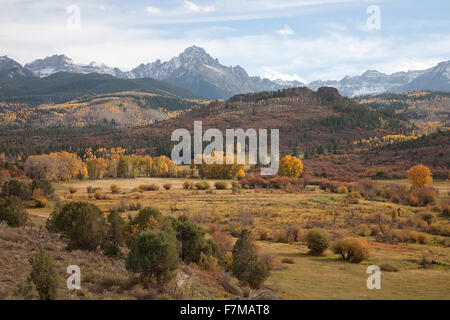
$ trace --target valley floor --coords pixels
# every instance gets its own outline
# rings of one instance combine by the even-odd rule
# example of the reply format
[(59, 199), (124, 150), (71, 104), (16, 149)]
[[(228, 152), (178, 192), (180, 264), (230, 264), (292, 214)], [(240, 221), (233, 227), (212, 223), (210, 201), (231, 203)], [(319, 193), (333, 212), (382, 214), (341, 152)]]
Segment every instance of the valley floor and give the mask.
[[(90, 181), (75, 181), (55, 185), (56, 193), (61, 200), (81, 200), (94, 203), (106, 212), (118, 205), (122, 198), (140, 202), (142, 206), (155, 206), (164, 214), (176, 216), (185, 215), (208, 230), (212, 225), (233, 235), (242, 228), (249, 228), (257, 235), (262, 229), (274, 234), (288, 226), (296, 226), (305, 232), (312, 227), (320, 227), (326, 229), (334, 239), (344, 236), (364, 237), (370, 244), (371, 257), (360, 264), (352, 264), (341, 260), (339, 256), (328, 251), (325, 257), (313, 257), (307, 254), (308, 250), (302, 242), (284, 243), (273, 241), (257, 241), (261, 254), (268, 254), (275, 262), (271, 276), (265, 284), (265, 288), (282, 299), (450, 299), (450, 256), (449, 237), (428, 234), (426, 244), (412, 243), (391, 244), (375, 242), (374, 237), (361, 231), (370, 215), (400, 209), (402, 219), (414, 218), (426, 209), (394, 204), (388, 202), (359, 200), (358, 204), (349, 204), (345, 201), (346, 195), (322, 191), (316, 186), (308, 186), (304, 192), (290, 193), (279, 190), (242, 190), (237, 193), (230, 190), (185, 190), (181, 187), (185, 179), (139, 178)], [(90, 294), (85, 292), (87, 298), (116, 298), (134, 295), (122, 287), (127, 281), (128, 274), (123, 266), (123, 261), (106, 258), (101, 254), (88, 253), (86, 265), (93, 277), (101, 270), (110, 268), (118, 280), (111, 280), (111, 287), (105, 286), (104, 291)], [(10, 230), (9, 243), (3, 228), (0, 234), (2, 250), (0, 265), (3, 274), (0, 283), (17, 282), (19, 278), (26, 278), (24, 256), (12, 249), (18, 246), (27, 247), (26, 243), (16, 240)], [(225, 291), (212, 272), (194, 272), (192, 270), (180, 276), (196, 288), (197, 293), (191, 297), (203, 299), (225, 299), (234, 296)], [(389, 265), (399, 270), (395, 272), (382, 271), (381, 290), (369, 290), (366, 286), (367, 275), (366, 270), (369, 265)], [(44, 224), (52, 209), (51, 204), (44, 208), (28, 208), (36, 230)], [(72, 257), (63, 248), (60, 242), (55, 245), (61, 260), (65, 262), (79, 259), (78, 252)], [(97, 200), (87, 193), (87, 186), (98, 187), (109, 197), (103, 200)], [(433, 185), (440, 190), (441, 199), (448, 198), (450, 183), (443, 181)], [(157, 191), (138, 192), (134, 189), (143, 184), (158, 184), (161, 188)], [(55, 241), (43, 237), (41, 243), (45, 246), (51, 247)], [(119, 194), (111, 194), (110, 187), (113, 183), (120, 187)], [(439, 223), (449, 225), (449, 220), (436, 215)], [(168, 182), (173, 185), (168, 192), (161, 187)], [(425, 257), (432, 262), (424, 267), (420, 263)], [(127, 211), (122, 216), (135, 215), (138, 211)], [(69, 193), (69, 185), (78, 189), (75, 193)], [(408, 183), (405, 181), (384, 181), (383, 183)], [(99, 290), (100, 285), (90, 285), (94, 290)], [(70, 298), (65, 292), (61, 297)], [(35, 246), (40, 241), (35, 239)], [(212, 187), (215, 181), (210, 180)], [(23, 252), (31, 252), (29, 248)], [(114, 282), (121, 281), (122, 285)], [(96, 261), (100, 267), (96, 268)]]

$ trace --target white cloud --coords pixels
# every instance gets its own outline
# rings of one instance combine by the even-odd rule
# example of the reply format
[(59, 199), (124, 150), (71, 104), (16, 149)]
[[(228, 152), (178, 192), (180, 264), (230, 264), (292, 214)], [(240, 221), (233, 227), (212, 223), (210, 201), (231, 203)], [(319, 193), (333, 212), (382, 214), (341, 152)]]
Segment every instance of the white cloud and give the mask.
[(295, 34), (294, 30), (286, 24), (283, 29), (282, 29), (275, 31), (279, 34), (284, 35), (291, 35)]
[(151, 14), (158, 14), (162, 11), (159, 8), (150, 6), (147, 6), (146, 9), (147, 12)]
[(296, 81), (298, 81), (306, 84), (308, 82), (302, 78), (298, 75), (294, 73), (294, 74), (281, 73), (268, 67), (263, 67), (264, 71), (263, 78), (266, 78), (272, 80)]
[(215, 7), (211, 6), (200, 6), (190, 1), (185, 0), (184, 3), (184, 7), (189, 10), (195, 12), (211, 12), (215, 11)]

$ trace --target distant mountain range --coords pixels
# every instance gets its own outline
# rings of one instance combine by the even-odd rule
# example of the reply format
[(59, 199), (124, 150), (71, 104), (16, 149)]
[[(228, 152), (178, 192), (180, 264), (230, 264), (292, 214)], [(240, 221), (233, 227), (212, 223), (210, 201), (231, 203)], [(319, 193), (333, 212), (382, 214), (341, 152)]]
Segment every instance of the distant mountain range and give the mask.
[(350, 97), (386, 93), (421, 91), (425, 91), (423, 90), (450, 92), (450, 61), (441, 62), (435, 67), (425, 70), (419, 70), (389, 74), (382, 73), (375, 70), (371, 70), (367, 71), (360, 76), (346, 77), (339, 81), (315, 81), (308, 84), (308, 87), (314, 90), (324, 86), (334, 87), (338, 89), (341, 94)]
[(122, 79), (130, 79), (151, 78), (168, 83), (179, 88), (183, 88), (208, 99), (226, 99), (236, 94), (252, 92), (270, 91), (292, 87), (299, 87), (306, 86), (314, 90), (324, 86), (336, 87), (342, 95), (351, 97), (392, 92), (403, 92), (429, 90), (436, 91), (450, 91), (450, 61), (441, 62), (435, 67), (425, 70), (419, 70), (386, 74), (371, 69), (359, 76), (347, 76), (338, 81), (314, 81), (308, 84), (296, 81), (271, 80), (264, 78), (249, 76), (241, 66), (228, 67), (220, 64), (219, 60), (212, 57), (203, 49), (193, 45), (177, 56), (165, 62), (158, 60), (152, 63), (142, 64), (129, 71), (125, 71), (94, 62), (87, 65), (76, 64), (73, 60), (64, 55), (56, 55), (28, 63), (23, 67), (18, 63), (6, 57), (0, 57), (0, 83), (7, 81), (34, 77), (46, 77), (55, 73), (64, 72), (87, 74), (92, 73), (106, 74)]

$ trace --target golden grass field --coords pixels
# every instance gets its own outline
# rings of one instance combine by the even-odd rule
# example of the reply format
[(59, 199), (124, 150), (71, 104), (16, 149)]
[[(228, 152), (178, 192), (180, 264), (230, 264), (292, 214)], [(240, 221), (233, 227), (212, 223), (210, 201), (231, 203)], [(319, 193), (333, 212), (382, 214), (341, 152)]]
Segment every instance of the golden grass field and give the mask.
[[(123, 198), (139, 201), (144, 206), (154, 206), (167, 215), (186, 215), (209, 230), (211, 224), (217, 225), (221, 230), (233, 232), (243, 226), (249, 228), (257, 234), (258, 230), (266, 229), (273, 233), (290, 225), (294, 225), (305, 231), (312, 226), (320, 226), (328, 230), (330, 234), (344, 236), (350, 235), (360, 237), (358, 219), (366, 217), (377, 212), (387, 212), (400, 208), (402, 218), (415, 217), (426, 209), (394, 204), (389, 202), (359, 200), (358, 204), (345, 203), (346, 194), (336, 194), (320, 190), (317, 186), (308, 186), (305, 191), (298, 193), (289, 193), (279, 190), (241, 190), (240, 194), (229, 190), (214, 190), (214, 180), (208, 180), (213, 188), (209, 191), (185, 190), (181, 186), (186, 179), (154, 178), (139, 178), (90, 181), (89, 180), (55, 184), (56, 193), (61, 200), (82, 200), (94, 203), (106, 212), (112, 208)], [(324, 257), (314, 257), (307, 254), (308, 250), (302, 242), (292, 243), (280, 243), (272, 241), (257, 241), (261, 252), (273, 255), (278, 262), (265, 286), (282, 299), (450, 299), (450, 256), (449, 237), (428, 235), (426, 244), (411, 243), (389, 244), (375, 242), (374, 237), (365, 235), (371, 249), (371, 257), (359, 264), (352, 264), (342, 260), (336, 255), (330, 252)], [(372, 265), (390, 264), (400, 270), (396, 272), (382, 271), (381, 290), (370, 290), (366, 288), (367, 266)], [(45, 209), (28, 208), (33, 222), (38, 225), (44, 224), (52, 209), (51, 202)], [(441, 199), (449, 198), (450, 184), (447, 180), (433, 183), (439, 190)], [(99, 187), (104, 194), (108, 194), (108, 199), (98, 200), (88, 196), (87, 186)], [(160, 191), (131, 192), (141, 184), (155, 184), (161, 186)], [(435, 262), (424, 268), (419, 264), (423, 256)], [(120, 187), (119, 194), (111, 194), (110, 187), (113, 183)], [(448, 219), (435, 215), (439, 223), (449, 225)], [(394, 180), (381, 183), (401, 183), (408, 184), (408, 180)], [(166, 191), (161, 187), (166, 183), (172, 183), (172, 190)], [(69, 186), (75, 186), (77, 190), (73, 195), (69, 191)], [(293, 263), (280, 263), (285, 258), (291, 258)], [(128, 211), (123, 216), (134, 215), (138, 211)], [(213, 298), (215, 296), (206, 294), (201, 298)]]

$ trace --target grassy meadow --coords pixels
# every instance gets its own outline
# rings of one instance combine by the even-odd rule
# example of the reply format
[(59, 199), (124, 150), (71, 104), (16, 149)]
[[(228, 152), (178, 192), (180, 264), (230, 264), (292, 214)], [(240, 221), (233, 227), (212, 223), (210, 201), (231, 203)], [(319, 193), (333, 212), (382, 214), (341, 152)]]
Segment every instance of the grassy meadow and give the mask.
[[(158, 208), (163, 214), (175, 216), (185, 215), (208, 230), (219, 229), (232, 235), (234, 240), (242, 227), (252, 230), (261, 254), (266, 255), (272, 260), (273, 270), (264, 287), (283, 299), (450, 299), (450, 258), (449, 237), (426, 234), (424, 243), (403, 243), (393, 244), (376, 242), (369, 229), (370, 216), (380, 212), (399, 212), (398, 220), (413, 218), (430, 209), (396, 204), (390, 202), (359, 200), (355, 203), (348, 203), (346, 194), (331, 193), (316, 186), (307, 186), (303, 192), (291, 193), (280, 190), (244, 189), (234, 191), (230, 189), (231, 181), (227, 190), (214, 190), (215, 180), (210, 180), (211, 190), (183, 190), (183, 181), (196, 179), (156, 178), (136, 178), (74, 181), (54, 184), (57, 199), (73, 201), (80, 200), (94, 203), (105, 212), (120, 206), (120, 202), (133, 201), (141, 207), (152, 206)], [(277, 238), (276, 234), (290, 226), (295, 226), (301, 235), (313, 227), (325, 228), (329, 233), (332, 240), (345, 236), (356, 236), (369, 241), (371, 257), (359, 264), (351, 264), (329, 250), (326, 256), (314, 257), (307, 254), (308, 249), (300, 238), (295, 241), (272, 240)], [(393, 272), (382, 271), (381, 290), (368, 290), (365, 282), (369, 276), (366, 272), (367, 266), (374, 265), (389, 265)], [(36, 226), (43, 226), (51, 211), (55, 201), (51, 201), (45, 208), (27, 208), (33, 222)], [(450, 185), (449, 181), (437, 181), (432, 185), (438, 189), (441, 200), (449, 198)], [(217, 294), (222, 288), (203, 290), (200, 298), (218, 298)], [(103, 196), (100, 200), (87, 192), (88, 186), (100, 189)], [(160, 187), (158, 191), (140, 191), (138, 186), (154, 184)], [(436, 214), (434, 220), (445, 225), (449, 225), (449, 220)], [(125, 210), (120, 214), (125, 217), (137, 215), (138, 210)], [(409, 184), (407, 180), (387, 180), (380, 183)], [(112, 193), (109, 187), (114, 184), (119, 187), (118, 193)], [(271, 234), (272, 241), (265, 240), (260, 234)], [(162, 188), (167, 182), (173, 185), (169, 191)], [(420, 263), (425, 259), (432, 262), (424, 265)]]

